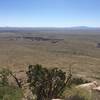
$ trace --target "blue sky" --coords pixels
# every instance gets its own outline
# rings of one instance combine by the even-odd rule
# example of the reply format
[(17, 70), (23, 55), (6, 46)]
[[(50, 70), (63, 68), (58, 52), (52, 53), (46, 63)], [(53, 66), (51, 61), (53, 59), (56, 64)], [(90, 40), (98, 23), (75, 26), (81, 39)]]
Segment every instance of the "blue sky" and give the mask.
[(0, 26), (18, 27), (64, 27), (81, 26), (99, 27), (100, 27), (100, 0), (0, 0)]

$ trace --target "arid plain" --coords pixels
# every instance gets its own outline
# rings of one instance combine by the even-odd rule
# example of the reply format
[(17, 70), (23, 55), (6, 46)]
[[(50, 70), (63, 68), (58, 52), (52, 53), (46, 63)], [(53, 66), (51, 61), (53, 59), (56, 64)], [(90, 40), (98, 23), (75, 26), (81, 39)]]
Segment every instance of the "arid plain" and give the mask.
[(8, 68), (14, 72), (17, 73), (19, 73), (20, 76), (24, 76), (24, 72), (26, 71), (29, 64), (40, 64), (44, 66), (45, 67), (51, 68), (52, 67), (58, 67), (64, 70), (64, 71), (68, 71), (68, 70), (71, 65), (72, 69), (73, 75), (76, 75), (95, 80), (100, 80), (100, 38), (99, 31), (92, 31), (93, 32), (91, 35), (91, 31), (82, 30), (80, 32), (80, 30), (70, 33), (70, 31), (69, 30), (66, 34), (66, 31), (56, 31), (58, 32), (52, 31), (43, 31), (38, 30), (40, 31), (30, 32), (15, 31), (13, 32), (0, 32), (0, 68)]

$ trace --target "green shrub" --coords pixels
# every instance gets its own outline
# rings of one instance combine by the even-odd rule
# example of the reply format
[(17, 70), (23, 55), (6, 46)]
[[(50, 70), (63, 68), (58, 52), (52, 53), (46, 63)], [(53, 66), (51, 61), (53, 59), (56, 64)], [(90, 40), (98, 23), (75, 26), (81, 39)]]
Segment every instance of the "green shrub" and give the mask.
[(21, 100), (22, 96), (22, 92), (21, 89), (13, 86), (10, 86), (8, 82), (8, 77), (10, 74), (10, 70), (6, 69), (2, 69), (1, 71), (0, 69), (0, 100)]
[(80, 77), (73, 77), (71, 80), (71, 85), (74, 84), (74, 85), (78, 85), (83, 84), (91, 82), (87, 80)]
[(69, 86), (71, 78), (71, 75), (70, 72), (68, 76), (66, 80), (66, 73), (61, 70), (57, 68), (49, 69), (44, 68), (40, 65), (36, 64), (38, 65), (29, 65), (27, 73), (29, 86), (33, 94), (35, 94), (37, 96), (37, 100), (51, 100), (52, 98), (56, 98), (61, 97), (62, 94), (66, 86)]
[(8, 82), (9, 70), (4, 68), (1, 70), (0, 71), (0, 85), (8, 85)]
[(63, 95), (65, 96), (65, 100), (91, 100), (91, 96), (90, 96), (89, 92), (83, 89), (73, 87), (69, 89), (66, 89), (66, 90)]
[(4, 86), (0, 87), (0, 100), (21, 100), (22, 96), (23, 96), (22, 93), (22, 92), (19, 88), (7, 86)]

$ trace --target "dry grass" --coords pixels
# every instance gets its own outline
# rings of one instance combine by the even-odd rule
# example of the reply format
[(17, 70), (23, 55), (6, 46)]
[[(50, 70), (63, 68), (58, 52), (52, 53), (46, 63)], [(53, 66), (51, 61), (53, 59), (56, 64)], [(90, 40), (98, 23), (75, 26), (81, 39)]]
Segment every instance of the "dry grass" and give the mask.
[(41, 64), (46, 67), (59, 67), (65, 71), (67, 71), (71, 63), (72, 65), (73, 73), (79, 75), (80, 75), (83, 77), (85, 77), (99, 80), (100, 72), (100, 49), (98, 48), (96, 48), (97, 43), (99, 42), (100, 36), (98, 37), (90, 35), (85, 36), (80, 35), (74, 36), (69, 35), (65, 35), (64, 37), (64, 41), (60, 41), (60, 42), (54, 44), (50, 42), (46, 41), (39, 41), (21, 40), (10, 40), (9, 38), (5, 40), (1, 39), (0, 40), (0, 67), (7, 67), (14, 71), (18, 72), (23, 70), (23, 71), (27, 69), (27, 65), (30, 64)]

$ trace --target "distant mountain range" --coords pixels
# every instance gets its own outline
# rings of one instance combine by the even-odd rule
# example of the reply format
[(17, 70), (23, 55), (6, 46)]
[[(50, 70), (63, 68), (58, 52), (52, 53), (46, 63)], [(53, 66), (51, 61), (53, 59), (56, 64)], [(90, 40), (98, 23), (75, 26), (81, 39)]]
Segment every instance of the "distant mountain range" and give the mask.
[(0, 27), (0, 32), (12, 32), (16, 33), (20, 32), (31, 33), (35, 32), (36, 33), (57, 33), (72, 34), (78, 34), (76, 33), (81, 34), (86, 34), (84, 33), (94, 34), (100, 34), (100, 27), (92, 27), (82, 26), (79, 26), (75, 27), (67, 27), (63, 28), (53, 27)]
[(57, 30), (70, 29), (76, 29), (74, 30), (79, 29), (100, 29), (100, 27), (95, 27), (81, 26), (77, 26), (73, 27), (0, 27), (0, 30)]

